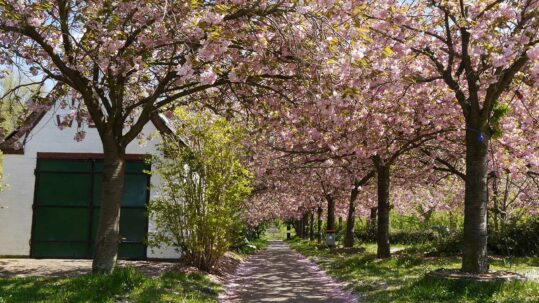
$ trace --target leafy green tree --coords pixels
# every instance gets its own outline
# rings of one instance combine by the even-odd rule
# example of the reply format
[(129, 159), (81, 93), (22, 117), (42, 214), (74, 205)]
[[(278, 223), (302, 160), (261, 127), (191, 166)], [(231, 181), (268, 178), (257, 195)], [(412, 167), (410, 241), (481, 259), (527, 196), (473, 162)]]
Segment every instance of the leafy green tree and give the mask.
[(41, 86), (33, 83), (25, 77), (17, 73), (10, 73), (5, 77), (0, 79), (0, 142), (11, 132), (21, 126), (25, 117), (26, 117), (25, 112), (32, 109), (25, 106), (29, 103), (32, 103), (32, 97), (41, 95), (42, 91)]
[[(6, 136), (19, 127), (23, 125), (23, 121), (26, 117), (25, 112), (28, 110), (25, 105), (34, 96), (39, 96), (42, 91), (40, 86), (32, 83), (22, 76), (17, 73), (10, 73), (6, 76), (0, 79), (0, 142), (2, 142)], [(3, 178), (3, 155), (0, 150), (0, 191), (5, 189), (6, 185)], [(0, 210), (2, 207), (0, 204)]]
[(150, 246), (165, 244), (174, 246), (181, 252), (182, 258), (188, 263), (202, 270), (211, 271), (218, 259), (228, 250), (241, 226), (241, 213), (242, 205), (251, 191), (251, 174), (242, 164), (241, 159), (244, 152), (241, 142), (244, 136), (242, 129), (222, 118), (206, 113), (193, 114), (183, 110), (175, 110), (175, 117), (178, 122), (175, 136), (168, 136), (160, 147), (165, 157), (154, 157), (157, 174), (163, 179), (159, 189), (160, 195), (150, 205), (149, 211), (156, 223), (156, 232), (150, 235)]

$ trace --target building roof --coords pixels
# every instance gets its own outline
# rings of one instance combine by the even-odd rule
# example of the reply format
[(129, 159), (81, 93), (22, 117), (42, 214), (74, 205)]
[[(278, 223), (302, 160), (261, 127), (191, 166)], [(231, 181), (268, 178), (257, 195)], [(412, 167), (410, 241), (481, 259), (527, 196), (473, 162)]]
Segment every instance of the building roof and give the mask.
[[(23, 126), (13, 131), (0, 142), (0, 150), (5, 154), (24, 154), (24, 146), (29, 135), (32, 131), (39, 123), (48, 111), (44, 110), (42, 111), (35, 111), (30, 114), (23, 124)], [(159, 132), (163, 134), (173, 134), (174, 132), (166, 119), (161, 114), (155, 113), (150, 120)], [(20, 142), (21, 138), (23, 142)]]

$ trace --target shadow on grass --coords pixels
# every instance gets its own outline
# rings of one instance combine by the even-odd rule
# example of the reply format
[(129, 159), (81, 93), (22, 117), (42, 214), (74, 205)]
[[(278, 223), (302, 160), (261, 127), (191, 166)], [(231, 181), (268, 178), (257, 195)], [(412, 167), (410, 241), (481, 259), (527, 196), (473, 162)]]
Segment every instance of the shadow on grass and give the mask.
[(0, 280), (0, 303), (3, 300), (7, 302), (28, 302), (51, 301), (78, 302), (88, 301), (95, 302), (102, 302), (114, 297), (123, 295), (141, 283), (144, 279), (143, 275), (131, 269), (122, 269), (115, 271), (114, 275), (88, 275), (72, 278), (46, 278), (42, 277), (36, 278), (32, 277), (22, 278), (4, 279)]
[(140, 302), (157, 302), (161, 301), (176, 302), (215, 302), (219, 288), (217, 284), (211, 282), (201, 274), (167, 273), (157, 278), (150, 278), (131, 268), (119, 268), (111, 275), (89, 275), (67, 278), (47, 278), (39, 277), (0, 279), (0, 302), (115, 302), (119, 301)]
[[(482, 282), (466, 280), (451, 280), (443, 278), (423, 277), (422, 278), (399, 289), (391, 291), (385, 294), (377, 294), (389, 299), (387, 302), (477, 302), (534, 302), (539, 294), (539, 289), (535, 283), (517, 281), (511, 282)], [(383, 303), (384, 300), (377, 300)]]
[[(330, 275), (341, 281), (346, 282), (367, 302), (471, 302), (475, 303), (484, 302), (539, 302), (539, 283), (517, 281), (508, 283), (500, 282), (481, 282), (465, 280), (452, 280), (424, 275), (429, 272), (441, 268), (460, 268), (460, 261), (459, 257), (425, 257), (412, 249), (397, 253), (391, 259), (377, 260), (372, 252), (366, 252), (354, 255), (335, 254), (328, 249), (313, 249), (313, 245), (305, 242), (292, 241), (291, 246), (306, 255), (312, 257), (325, 268)], [(522, 268), (532, 266), (537, 263), (537, 258), (511, 260), (515, 266)], [(504, 269), (503, 260), (494, 262), (500, 269)]]
[(219, 291), (219, 285), (209, 281), (207, 278), (199, 274), (189, 274), (169, 272), (165, 274), (159, 279), (149, 281), (142, 287), (133, 293), (134, 302), (160, 302), (164, 301), (169, 302), (214, 302), (218, 295)]

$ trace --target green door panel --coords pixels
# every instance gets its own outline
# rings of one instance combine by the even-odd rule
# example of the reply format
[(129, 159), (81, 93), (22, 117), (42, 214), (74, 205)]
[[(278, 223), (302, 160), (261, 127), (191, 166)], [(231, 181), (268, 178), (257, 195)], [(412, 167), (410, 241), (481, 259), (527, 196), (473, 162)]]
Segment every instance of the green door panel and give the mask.
[(139, 256), (145, 256), (146, 254), (146, 247), (144, 244), (138, 243), (133, 244), (129, 243), (122, 243), (119, 248), (118, 254), (119, 258), (130, 259), (138, 259), (142, 258)]
[[(146, 236), (147, 224), (146, 222), (147, 218), (146, 209), (130, 208), (121, 208), (120, 229), (120, 233), (124, 241), (133, 242), (144, 242)], [(92, 238), (96, 237), (99, 215), (99, 208), (95, 208), (95, 214), (92, 219), (93, 220), (92, 229)]]
[[(124, 188), (122, 196), (122, 206), (131, 206), (144, 207), (148, 199), (148, 194), (149, 186), (148, 182), (149, 176), (145, 174), (134, 174), (130, 173), (125, 175), (124, 182)], [(94, 182), (93, 193), (94, 201), (93, 205), (99, 206), (102, 202), (103, 188), (102, 190), (103, 175), (100, 173), (95, 173), (94, 176)]]
[(128, 161), (126, 167), (126, 173), (134, 173), (138, 174), (143, 173), (146, 171), (148, 171), (152, 168), (151, 167), (147, 162), (143, 161)]
[(84, 172), (88, 173), (92, 171), (91, 165), (92, 165), (91, 161), (85, 160), (63, 160), (50, 159), (46, 160), (38, 160), (38, 170), (41, 171), (66, 172)]
[(95, 173), (93, 176), (93, 206), (97, 206), (101, 205), (103, 192), (102, 191), (102, 185), (103, 177), (102, 173)]
[(79, 243), (67, 242), (63, 243), (59, 242), (38, 242), (32, 244), (32, 257), (43, 258), (90, 258), (91, 256), (90, 246), (86, 243)]
[[(125, 172), (128, 173), (135, 173), (137, 174), (144, 173), (144, 171), (148, 171), (151, 169), (151, 165), (149, 165), (146, 161), (138, 160), (136, 161), (127, 161), (126, 164)], [(103, 172), (104, 166), (104, 164), (102, 160), (96, 160), (94, 166), (94, 172), (99, 173)]]
[[(144, 259), (146, 255), (146, 251), (147, 249), (145, 243), (121, 243), (118, 250), (118, 258), (123, 259)], [(87, 258), (91, 258), (95, 249), (95, 243), (92, 243), (88, 250), (89, 254)]]
[(132, 242), (144, 242), (146, 234), (147, 227), (146, 222), (147, 215), (145, 209), (136, 209), (124, 208), (121, 210), (120, 229), (120, 233), (122, 237), (123, 241)]
[(143, 207), (146, 205), (148, 190), (148, 175), (132, 174), (125, 174), (125, 180), (124, 189), (122, 199), (122, 206), (134, 206)]
[(84, 206), (88, 205), (90, 201), (90, 175), (86, 174), (60, 173), (48, 173), (40, 172), (38, 175), (39, 179), (38, 181), (35, 202), (36, 205), (51, 205)]
[(34, 211), (34, 215), (35, 219), (33, 228), (34, 232), (32, 239), (36, 241), (86, 241), (89, 233), (89, 226), (90, 218), (88, 210), (85, 208), (69, 208), (48, 207), (44, 208), (36, 208)]
[[(32, 257), (45, 258), (49, 257), (72, 258), (91, 258), (93, 254), (100, 207), (102, 200), (102, 180), (103, 160), (43, 160), (39, 159), (37, 167), (31, 252)], [(119, 247), (119, 258), (142, 259), (146, 257), (146, 245), (144, 244), (147, 231), (146, 203), (148, 199), (149, 176), (143, 172), (150, 169), (149, 165), (142, 161), (128, 161), (126, 165), (126, 171), (120, 222), (120, 231), (123, 241)]]

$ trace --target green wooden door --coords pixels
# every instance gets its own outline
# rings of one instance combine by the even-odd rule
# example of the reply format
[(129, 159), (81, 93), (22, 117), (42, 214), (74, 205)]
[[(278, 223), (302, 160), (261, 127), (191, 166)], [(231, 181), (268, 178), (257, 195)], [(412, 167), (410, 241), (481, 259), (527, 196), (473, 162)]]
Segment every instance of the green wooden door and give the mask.
[[(91, 258), (93, 254), (95, 238), (99, 216), (99, 210), (102, 199), (102, 182), (103, 160), (72, 160), (38, 159), (36, 171), (36, 178), (31, 248), (31, 256), (37, 258)], [(143, 161), (128, 161), (126, 165), (125, 185), (123, 194), (120, 227), (122, 242), (119, 249), (119, 257), (130, 259), (146, 259), (146, 247), (144, 243), (147, 230), (147, 219), (145, 207), (148, 200), (149, 188), (149, 175), (145, 174), (143, 170), (149, 170), (149, 166)]]

